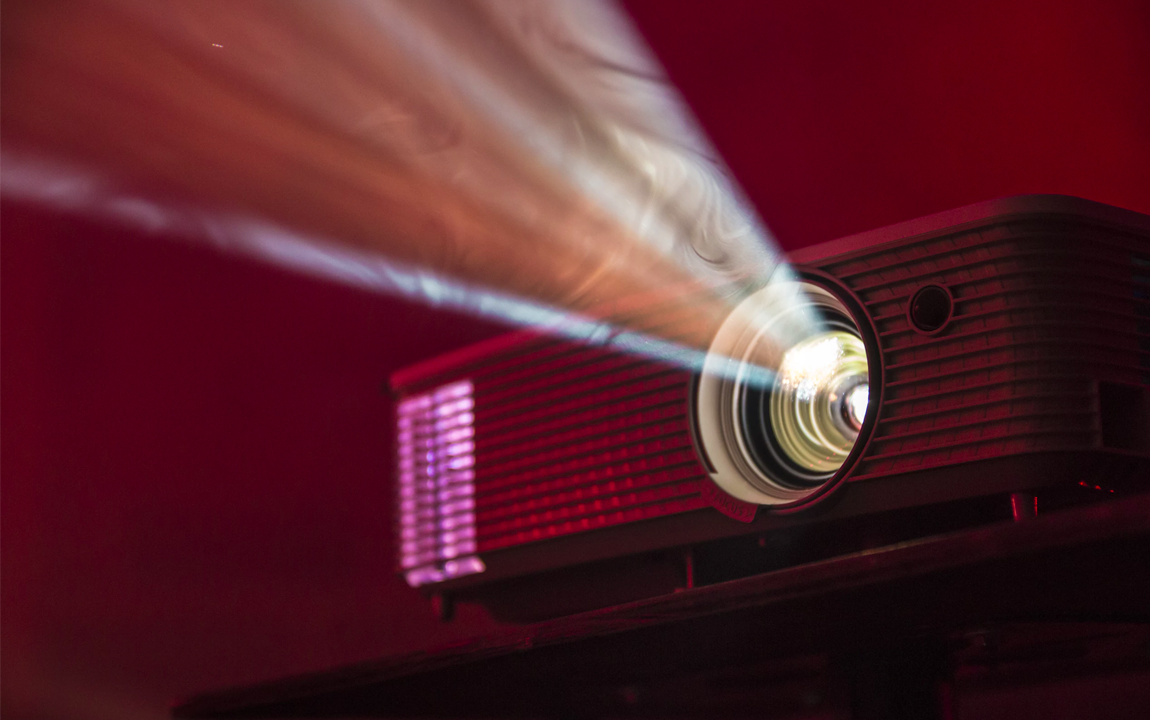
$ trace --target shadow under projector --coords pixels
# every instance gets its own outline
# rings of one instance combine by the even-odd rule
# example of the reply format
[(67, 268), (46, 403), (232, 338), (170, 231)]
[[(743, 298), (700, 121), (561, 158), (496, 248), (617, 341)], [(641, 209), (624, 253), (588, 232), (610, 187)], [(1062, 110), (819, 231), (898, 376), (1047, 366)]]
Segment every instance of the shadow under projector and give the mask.
[(1047, 509), (1113, 498), (1150, 487), (1150, 216), (1063, 196), (1026, 196), (983, 203), (804, 249), (789, 255), (795, 281), (770, 284), (742, 301), (718, 330), (701, 371), (601, 346), (528, 332), (512, 334), (399, 371), (391, 380), (398, 399), (396, 510), (398, 565), (407, 582), (444, 601), (480, 601), (499, 618), (524, 621), (590, 609), (1002, 520), (1023, 520)]

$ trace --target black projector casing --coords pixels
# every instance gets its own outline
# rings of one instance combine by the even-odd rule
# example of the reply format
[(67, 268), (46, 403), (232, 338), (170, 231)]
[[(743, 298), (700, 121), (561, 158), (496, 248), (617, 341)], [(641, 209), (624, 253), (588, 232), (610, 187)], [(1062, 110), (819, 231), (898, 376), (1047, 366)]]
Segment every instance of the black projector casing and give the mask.
[(720, 491), (698, 439), (694, 373), (657, 360), (532, 332), (514, 333), (401, 371), (391, 378), (400, 405), (396, 511), (399, 569), (413, 586), (440, 597), (482, 602), (502, 619), (527, 620), (592, 608), (1011, 517), (1017, 520), (1067, 504), (1101, 501), (1150, 486), (1150, 217), (1065, 196), (1024, 196), (987, 202), (804, 249), (787, 257), (798, 275), (831, 291), (850, 308), (866, 342), (871, 376), (870, 406), (858, 444), (836, 476), (808, 501), (776, 507), (756, 506)]

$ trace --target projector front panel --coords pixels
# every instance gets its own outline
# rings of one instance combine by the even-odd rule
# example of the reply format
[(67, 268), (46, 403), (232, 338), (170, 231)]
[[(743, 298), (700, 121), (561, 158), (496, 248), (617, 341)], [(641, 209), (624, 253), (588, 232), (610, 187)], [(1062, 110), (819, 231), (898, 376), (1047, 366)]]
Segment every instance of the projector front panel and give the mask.
[[(1103, 449), (1099, 410), (1100, 382), (1146, 387), (1150, 359), (1145, 320), (1145, 272), (1140, 273), (1146, 248), (1145, 238), (1083, 222), (1024, 220), (895, 243), (878, 251), (864, 251), (816, 265), (845, 284), (860, 298), (877, 327), (884, 369), (884, 395), (871, 445), (851, 479), (857, 481), (977, 460), (1027, 453)], [(927, 285), (944, 286), (954, 298), (953, 316), (941, 334), (927, 335), (913, 329), (906, 307), (914, 292)]]

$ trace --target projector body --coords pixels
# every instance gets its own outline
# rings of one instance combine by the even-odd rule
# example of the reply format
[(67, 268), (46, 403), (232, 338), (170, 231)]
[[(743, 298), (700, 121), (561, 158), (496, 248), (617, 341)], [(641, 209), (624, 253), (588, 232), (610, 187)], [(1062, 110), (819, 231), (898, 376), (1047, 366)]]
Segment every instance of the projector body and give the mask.
[(398, 399), (397, 513), (399, 568), (411, 585), (444, 597), (482, 602), (503, 619), (528, 620), (587, 609), (1006, 518), (1020, 519), (1065, 504), (1103, 500), (1150, 486), (1150, 217), (1061, 195), (1024, 197), (987, 202), (804, 249), (788, 256), (796, 275), (837, 298), (855, 320), (869, 360), (870, 399), (858, 438), (842, 466), (813, 489), (775, 502), (755, 502), (724, 479), (714, 440), (718, 420), (709, 415), (699, 373), (668, 362), (533, 332), (515, 333), (401, 370), (391, 380)]

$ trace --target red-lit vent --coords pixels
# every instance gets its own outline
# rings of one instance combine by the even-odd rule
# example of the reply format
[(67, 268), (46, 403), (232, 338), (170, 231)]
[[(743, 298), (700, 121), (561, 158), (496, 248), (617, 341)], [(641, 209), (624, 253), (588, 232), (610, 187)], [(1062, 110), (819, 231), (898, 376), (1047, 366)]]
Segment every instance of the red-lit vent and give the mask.
[[(853, 478), (861, 479), (1019, 453), (1098, 448), (1101, 442), (1098, 414), (1098, 381), (1146, 385), (1150, 358), (1145, 317), (1140, 322), (1138, 296), (1149, 287), (1138, 271), (1134, 240), (1096, 227), (1018, 222), (852, 254), (821, 266), (856, 292), (876, 324), (884, 367), (884, 392), (873, 439)], [(943, 333), (929, 337), (914, 331), (907, 318), (907, 303), (915, 291), (927, 283), (947, 286), (955, 300), (954, 315)]]
[[(451, 506), (455, 513), (473, 518), (478, 553), (615, 525), (688, 511), (707, 506), (699, 492), (706, 475), (693, 450), (688, 415), (689, 372), (643, 357), (550, 338), (529, 337), (445, 369), (430, 380), (445, 385), (465, 379), (470, 382), (474, 404), (474, 492), (465, 505)], [(453, 512), (443, 512), (441, 503), (438, 523), (450, 523)]]
[(485, 571), (485, 565), (476, 556), (476, 527), (474, 511), (474, 404), (472, 383), (463, 379), (402, 400), (397, 408), (397, 495), (400, 568), (409, 584), (416, 586)]

